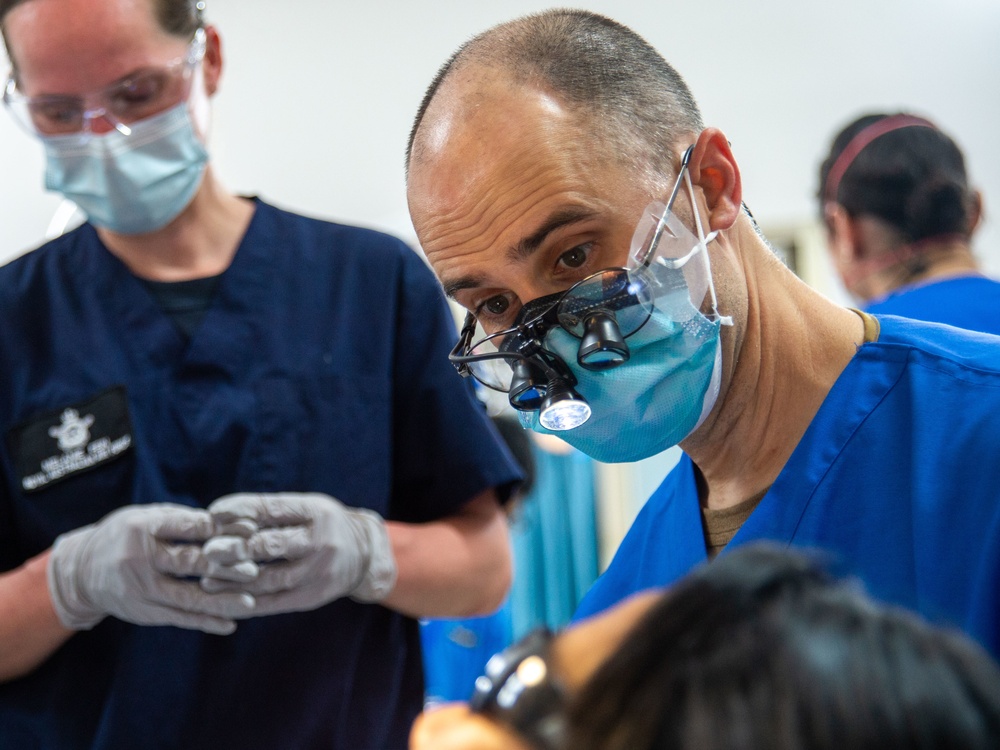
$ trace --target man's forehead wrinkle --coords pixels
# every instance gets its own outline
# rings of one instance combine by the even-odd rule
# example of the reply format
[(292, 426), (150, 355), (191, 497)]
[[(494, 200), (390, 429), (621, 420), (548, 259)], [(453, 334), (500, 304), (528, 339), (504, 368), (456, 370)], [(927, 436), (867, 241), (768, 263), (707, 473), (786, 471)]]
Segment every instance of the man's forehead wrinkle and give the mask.
[[(442, 215), (428, 220), (424, 227), (424, 234), (430, 247), (424, 247), (428, 259), (435, 263), (445, 291), (451, 297), (463, 290), (489, 286), (489, 280), (485, 274), (465, 272), (461, 262), (467, 257), (476, 258), (493, 247), (504, 254), (500, 258), (491, 252), (491, 265), (507, 260), (521, 261), (528, 253), (524, 246), (533, 236), (509, 238), (506, 247), (496, 247), (506, 229), (536, 205), (535, 196), (540, 193), (539, 198), (547, 197), (552, 191), (543, 184), (533, 188), (507, 209), (487, 218), (488, 211), (496, 204), (496, 199), (486, 192), (467, 212), (458, 206), (448, 215)], [(540, 235), (539, 227), (525, 227), (525, 231), (533, 231), (533, 235)], [(448, 278), (453, 271), (460, 275), (455, 278)], [(552, 224), (552, 217), (547, 217), (546, 224)], [(443, 231), (437, 231), (439, 227), (444, 227)]]
[[(564, 177), (557, 167), (536, 162), (523, 169), (514, 169), (519, 165), (505, 165), (500, 169), (496, 169), (469, 180), (461, 186), (461, 194), (452, 200), (446, 195), (441, 195), (424, 214), (422, 231), (429, 244), (437, 244), (439, 239), (447, 238), (449, 245), (453, 247), (471, 242), (480, 245), (492, 244), (520, 217), (542, 201), (566, 191)], [(524, 238), (518, 237), (513, 242), (519, 242)]]
[(437, 211), (430, 210), (423, 224), (423, 234), (429, 239), (428, 244), (436, 245), (446, 243), (442, 249), (451, 249), (459, 255), (475, 252), (478, 245), (489, 244), (495, 240), (491, 236), (502, 216), (488, 217), (491, 207), (495, 206), (496, 200), (488, 191), (476, 191), (465, 189), (466, 198), (476, 196), (473, 201), (456, 201), (449, 206), (443, 206), (438, 202)]
[(550, 215), (536, 232), (520, 241), (514, 246), (508, 249), (507, 255), (510, 262), (517, 262), (525, 259), (535, 252), (544, 242), (550, 234), (564, 227), (593, 217), (598, 212), (582, 206), (568, 206), (558, 209)]
[[(561, 192), (561, 186), (547, 175), (545, 169), (532, 174), (523, 174), (514, 182), (507, 185), (499, 196), (485, 190), (463, 218), (461, 209), (454, 211), (458, 225), (444, 235), (450, 237), (456, 258), (483, 249), (494, 247), (508, 230), (534, 208), (545, 200)], [(540, 231), (545, 227), (533, 226), (524, 226), (524, 236), (509, 237), (507, 246), (503, 248), (505, 258), (510, 261), (520, 261), (533, 252), (544, 238)], [(504, 209), (497, 211), (493, 209), (508, 195), (513, 197)], [(460, 247), (467, 244), (471, 245), (463, 252)], [(551, 216), (545, 223), (551, 223)]]
[(552, 230), (539, 234), (558, 212), (595, 213), (585, 166), (595, 158), (582, 138), (578, 121), (559, 101), (534, 87), (511, 87), (508, 80), (488, 79), (451, 80), (444, 86), (425, 116), (418, 138), (424, 142), (410, 166), (410, 199), (422, 244), (447, 293), (451, 295), (470, 288), (493, 286), (495, 273), (513, 261), (523, 261)]

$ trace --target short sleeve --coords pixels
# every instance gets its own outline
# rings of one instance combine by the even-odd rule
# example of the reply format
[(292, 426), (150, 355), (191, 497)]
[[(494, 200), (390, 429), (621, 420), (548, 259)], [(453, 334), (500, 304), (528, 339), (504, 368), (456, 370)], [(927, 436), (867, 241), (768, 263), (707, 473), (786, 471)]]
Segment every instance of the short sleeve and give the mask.
[(487, 488), (496, 487), (500, 501), (505, 502), (522, 475), (474, 391), (472, 383), (459, 376), (447, 357), (457, 338), (455, 326), (441, 287), (419, 255), (408, 249), (400, 278), (394, 376), (394, 479), (392, 497), (392, 517), (411, 522), (446, 516)]

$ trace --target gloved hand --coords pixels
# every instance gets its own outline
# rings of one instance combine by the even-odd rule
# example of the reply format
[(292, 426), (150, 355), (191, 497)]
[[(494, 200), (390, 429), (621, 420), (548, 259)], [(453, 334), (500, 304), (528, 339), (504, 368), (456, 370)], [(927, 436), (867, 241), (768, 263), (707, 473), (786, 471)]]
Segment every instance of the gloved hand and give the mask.
[(218, 499), (208, 507), (217, 526), (228, 526), (241, 520), (254, 522), (260, 529), (246, 541), (249, 557), (260, 565), (259, 575), (248, 584), (237, 583), (239, 576), (229, 574), (229, 568), (221, 557), (206, 549), (213, 572), (202, 580), (202, 587), (209, 592), (240, 590), (253, 594), (256, 600), (255, 615), (310, 610), (344, 596), (365, 602), (380, 601), (392, 591), (396, 578), (396, 566), (384, 520), (371, 510), (349, 508), (330, 496), (318, 493), (277, 493), (273, 494), (235, 494)]
[(170, 504), (123, 506), (98, 522), (61, 535), (53, 546), (47, 566), (47, 576), (51, 599), (62, 625), (72, 629), (90, 629), (110, 614), (128, 622), (144, 625), (171, 625), (218, 634), (229, 634), (235, 630), (235, 620), (254, 615), (254, 601), (251, 595), (241, 592), (208, 593), (201, 588), (198, 578), (207, 572), (208, 566), (201, 545), (213, 534), (213, 523), (208, 511)]

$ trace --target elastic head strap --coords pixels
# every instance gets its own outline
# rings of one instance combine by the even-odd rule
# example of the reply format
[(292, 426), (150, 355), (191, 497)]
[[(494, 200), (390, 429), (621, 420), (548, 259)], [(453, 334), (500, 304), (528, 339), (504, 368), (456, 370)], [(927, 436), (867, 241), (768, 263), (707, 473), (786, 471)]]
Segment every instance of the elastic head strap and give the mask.
[(883, 118), (862, 129), (852, 138), (838, 156), (831, 167), (827, 177), (824, 195), (827, 202), (836, 202), (837, 192), (841, 181), (848, 168), (862, 151), (872, 142), (878, 138), (892, 131), (908, 127), (925, 127), (937, 130), (936, 126), (928, 120), (917, 116), (901, 114)]

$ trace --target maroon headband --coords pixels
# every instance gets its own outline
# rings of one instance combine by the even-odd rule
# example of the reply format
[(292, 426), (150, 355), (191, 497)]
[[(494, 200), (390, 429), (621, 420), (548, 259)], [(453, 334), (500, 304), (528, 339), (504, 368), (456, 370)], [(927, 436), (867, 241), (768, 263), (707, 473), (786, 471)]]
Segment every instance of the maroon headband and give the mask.
[(936, 126), (925, 118), (903, 114), (886, 117), (876, 121), (859, 131), (848, 143), (838, 156), (831, 167), (826, 179), (826, 188), (824, 193), (826, 200), (836, 202), (837, 191), (841, 180), (849, 167), (860, 153), (874, 140), (892, 131), (907, 127), (926, 127), (936, 130)]

